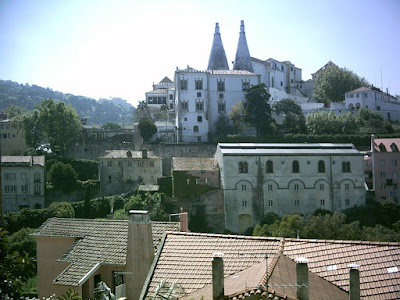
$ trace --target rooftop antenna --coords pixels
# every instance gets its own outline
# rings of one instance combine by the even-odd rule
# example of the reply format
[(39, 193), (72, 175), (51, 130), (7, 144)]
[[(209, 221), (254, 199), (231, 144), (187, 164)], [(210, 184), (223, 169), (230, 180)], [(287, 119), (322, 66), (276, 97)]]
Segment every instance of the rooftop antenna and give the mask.
[(383, 88), (382, 77), (382, 65), (380, 68), (381, 82), (381, 89), (383, 92)]

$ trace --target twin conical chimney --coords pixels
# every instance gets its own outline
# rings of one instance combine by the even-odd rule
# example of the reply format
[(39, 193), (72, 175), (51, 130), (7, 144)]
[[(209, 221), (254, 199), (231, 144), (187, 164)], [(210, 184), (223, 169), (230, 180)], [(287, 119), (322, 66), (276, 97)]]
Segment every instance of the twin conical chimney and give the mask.
[(211, 70), (229, 70), (229, 66), (228, 65), (226, 56), (225, 51), (223, 46), (218, 23), (216, 23), (216, 24), (213, 43), (209, 59), (208, 68), (206, 69)]
[(254, 72), (249, 51), (245, 34), (244, 26), (244, 22), (242, 19), (240, 29), (240, 33), (237, 50), (233, 68), (233, 70), (246, 70), (253, 73)]

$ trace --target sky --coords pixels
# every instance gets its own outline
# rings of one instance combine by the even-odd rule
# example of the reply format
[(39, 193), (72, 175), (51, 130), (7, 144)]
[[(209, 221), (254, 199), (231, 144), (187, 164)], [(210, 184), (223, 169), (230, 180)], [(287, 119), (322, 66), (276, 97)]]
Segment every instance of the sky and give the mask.
[(297, 67), (302, 69), (303, 80), (311, 79), (311, 74), (331, 60), (340, 67), (344, 67), (367, 79), (372, 84), (392, 94), (400, 94), (400, 0), (279, 0), (241, 0), (146, 0), (0, 0), (0, 79), (32, 84), (63, 92), (95, 98), (121, 97), (136, 106), (152, 88), (152, 84), (161, 81), (166, 75), (172, 80), (177, 67), (182, 69), (188, 66), (201, 70), (206, 69), (213, 39), (215, 23), (219, 23), (222, 40), (229, 63), (234, 60), (239, 37), (240, 21), (244, 20), (247, 41), (251, 56), (260, 59), (274, 58), (280, 61), (290, 61)]

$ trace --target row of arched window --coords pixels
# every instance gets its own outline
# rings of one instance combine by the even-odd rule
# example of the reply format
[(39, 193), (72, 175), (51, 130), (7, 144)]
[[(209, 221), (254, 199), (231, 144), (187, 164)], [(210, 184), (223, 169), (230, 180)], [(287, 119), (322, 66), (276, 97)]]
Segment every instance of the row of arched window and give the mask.
[[(239, 162), (239, 173), (248, 173), (248, 164), (249, 163), (241, 161), (243, 162)], [(266, 163), (265, 170), (266, 168), (266, 173), (274, 173), (274, 166), (273, 161), (269, 160)], [(299, 161), (295, 160), (292, 163), (292, 173), (300, 173), (300, 165)], [(326, 171), (325, 165), (325, 161), (319, 159), (318, 164), (318, 173), (325, 173)], [(351, 165), (349, 161), (345, 161), (347, 162), (342, 162), (342, 172), (351, 172)]]

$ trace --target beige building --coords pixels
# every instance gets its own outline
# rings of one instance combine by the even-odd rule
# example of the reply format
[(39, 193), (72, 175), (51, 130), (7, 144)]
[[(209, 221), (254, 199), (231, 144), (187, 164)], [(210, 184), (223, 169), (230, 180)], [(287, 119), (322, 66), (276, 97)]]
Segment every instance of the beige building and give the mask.
[(116, 150), (107, 151), (105, 156), (100, 157), (99, 170), (99, 175), (102, 193), (106, 196), (127, 192), (134, 191), (139, 184), (156, 185), (158, 178), (162, 177), (162, 159), (154, 154), (153, 152), (143, 149), (142, 151)]
[(1, 166), (2, 208), (3, 213), (6, 213), (10, 211), (17, 211), (25, 207), (32, 209), (44, 208), (45, 184), (45, 156), (1, 156)]
[(117, 297), (126, 296), (130, 299), (138, 299), (142, 287), (153, 259), (155, 250), (165, 231), (179, 231), (182, 224), (182, 230), (187, 230), (187, 224), (177, 222), (150, 222), (146, 211), (131, 211), (131, 220), (113, 220), (91, 219), (74, 219), (52, 218), (47, 220), (33, 235), (37, 242), (37, 258), (38, 290), (39, 298), (48, 297), (53, 294), (60, 296), (70, 289), (76, 290), (83, 299), (94, 298), (94, 289), (100, 281), (104, 282)]
[(25, 142), (20, 134), (17, 129), (12, 126), (11, 120), (7, 119), (3, 120), (0, 120), (0, 137), (1, 155), (24, 155), (27, 148)]
[(318, 209), (324, 209), (337, 212), (350, 207), (364, 205), (366, 192), (363, 161), (363, 155), (350, 144), (267, 144), (219, 143), (215, 155), (221, 172), (221, 187), (224, 193), (225, 228), (235, 232), (243, 233), (248, 228), (257, 225), (267, 212), (273, 212), (279, 215), (298, 213), (303, 214), (311, 214)]

